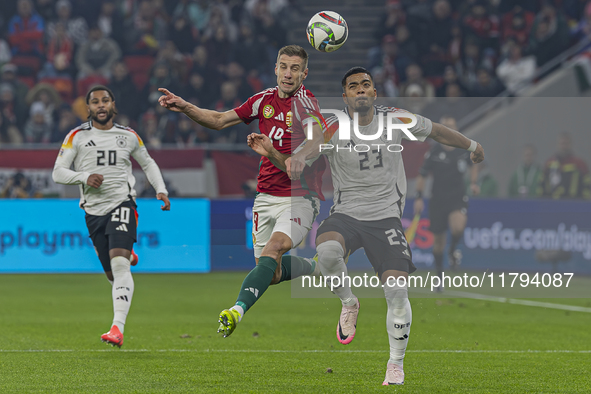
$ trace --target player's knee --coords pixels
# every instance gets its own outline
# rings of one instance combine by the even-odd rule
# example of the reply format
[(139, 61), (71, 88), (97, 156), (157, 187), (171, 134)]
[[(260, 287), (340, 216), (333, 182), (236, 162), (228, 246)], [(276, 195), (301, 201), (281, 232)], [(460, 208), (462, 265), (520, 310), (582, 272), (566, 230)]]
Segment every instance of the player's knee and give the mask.
[(342, 246), (339, 241), (330, 240), (317, 245), (318, 260), (321, 267), (330, 269), (338, 264), (344, 255), (344, 251)]
[(117, 256), (111, 259), (111, 267), (113, 276), (116, 277), (119, 275), (125, 274), (126, 272), (130, 272), (130, 263), (129, 259), (126, 258), (121, 256)]

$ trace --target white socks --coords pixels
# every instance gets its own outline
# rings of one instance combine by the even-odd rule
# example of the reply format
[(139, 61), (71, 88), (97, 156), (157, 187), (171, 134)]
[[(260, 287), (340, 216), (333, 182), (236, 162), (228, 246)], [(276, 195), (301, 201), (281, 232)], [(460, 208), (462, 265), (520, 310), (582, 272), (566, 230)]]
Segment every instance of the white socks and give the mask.
[(114, 278), (113, 282), (112, 293), (114, 314), (113, 325), (117, 326), (122, 334), (124, 331), (124, 327), (127, 315), (129, 311), (134, 290), (134, 283), (130, 268), (130, 261), (124, 257), (118, 256), (111, 259), (111, 265), (112, 273)]
[(229, 309), (234, 310), (238, 312), (239, 314), (239, 323), (244, 315), (244, 309), (239, 305), (235, 305)]
[(406, 286), (400, 287), (396, 284), (390, 287), (385, 283), (384, 290), (388, 308), (386, 321), (390, 347), (390, 358), (388, 363), (403, 366), (403, 361), (408, 341), (412, 319), (412, 312), (410, 303), (408, 299), (408, 291)]
[[(330, 240), (317, 245), (316, 249), (318, 254), (318, 261), (323, 276), (336, 276), (342, 279), (343, 277), (349, 275), (344, 260), (344, 251), (339, 241)], [(341, 283), (342, 286), (334, 289), (334, 293), (340, 298), (343, 305), (346, 306), (352, 306), (356, 305), (357, 299), (352, 293), (349, 281), (343, 281), (346, 283)]]

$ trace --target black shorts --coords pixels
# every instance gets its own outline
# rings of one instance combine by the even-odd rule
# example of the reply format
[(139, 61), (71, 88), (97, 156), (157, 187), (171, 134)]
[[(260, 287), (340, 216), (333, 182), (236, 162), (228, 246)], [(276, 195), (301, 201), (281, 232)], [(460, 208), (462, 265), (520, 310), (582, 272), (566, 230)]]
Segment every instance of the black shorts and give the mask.
[(116, 248), (122, 248), (131, 251), (137, 238), (137, 221), (138, 217), (136, 208), (136, 204), (132, 201), (125, 201), (107, 215), (101, 216), (97, 216), (86, 214), (86, 222), (89, 233), (97, 254), (105, 272), (111, 271), (109, 251)]
[(360, 221), (344, 214), (336, 213), (331, 215), (321, 223), (316, 236), (333, 231), (340, 233), (344, 237), (346, 249), (345, 257), (363, 247), (368, 258), (374, 269), (380, 277), (386, 270), (397, 270), (412, 273), (417, 269), (412, 262), (412, 254), (405, 237), (403, 228), (399, 218), (390, 218), (374, 221)]
[(458, 210), (465, 214), (467, 213), (468, 203), (468, 196), (463, 196), (462, 198), (446, 199), (442, 200), (432, 199), (429, 202), (430, 231), (435, 234), (439, 234), (444, 232), (448, 229), (449, 217), (451, 212)]

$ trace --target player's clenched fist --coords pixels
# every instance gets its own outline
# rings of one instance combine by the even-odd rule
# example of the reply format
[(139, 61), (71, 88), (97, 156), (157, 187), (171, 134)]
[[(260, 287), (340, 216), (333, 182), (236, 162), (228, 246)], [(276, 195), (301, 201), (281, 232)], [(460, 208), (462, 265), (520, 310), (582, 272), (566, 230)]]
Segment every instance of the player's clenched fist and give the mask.
[(157, 89), (164, 94), (164, 95), (159, 98), (159, 104), (163, 107), (175, 112), (183, 112), (187, 108), (188, 104), (185, 100), (178, 96), (172, 93), (168, 90), (164, 88)]
[(291, 180), (299, 180), (302, 173), (306, 165), (304, 156), (299, 155), (294, 155), (289, 158), (285, 161), (286, 167), (286, 171)]
[(482, 146), (481, 146), (479, 142), (475, 151), (471, 153), (470, 157), (473, 163), (479, 163), (483, 161), (484, 159), (484, 151)]
[(87, 185), (88, 185), (94, 188), (99, 188), (102, 184), (104, 179), (103, 175), (99, 174), (92, 174), (88, 177), (87, 181)]

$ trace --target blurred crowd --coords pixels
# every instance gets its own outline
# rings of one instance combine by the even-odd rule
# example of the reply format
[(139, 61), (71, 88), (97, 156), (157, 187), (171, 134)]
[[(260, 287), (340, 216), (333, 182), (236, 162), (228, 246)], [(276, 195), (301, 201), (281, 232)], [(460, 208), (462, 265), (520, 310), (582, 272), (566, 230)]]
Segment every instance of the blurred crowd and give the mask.
[[(559, 200), (591, 200), (591, 174), (585, 160), (575, 155), (573, 147), (573, 136), (567, 132), (561, 132), (558, 136), (554, 153), (541, 164), (537, 157), (537, 150), (535, 144), (529, 144), (523, 147), (521, 161), (511, 174), (507, 186), (506, 197), (517, 199), (530, 199), (541, 198)], [(502, 197), (498, 181), (493, 176), (487, 163), (483, 162), (479, 166), (477, 184), (479, 191), (478, 196), (473, 196), (466, 177), (466, 193), (474, 197), (492, 198)]]
[[(286, 44), (292, 12), (299, 10), (296, 0), (98, 0), (0, 0), (0, 144), (59, 143), (71, 129), (87, 118), (84, 94), (93, 84), (106, 84), (115, 93), (119, 114), (116, 121), (135, 128), (152, 148), (167, 144), (186, 147), (202, 143), (241, 143), (252, 126), (241, 125), (215, 133), (157, 105), (158, 87), (166, 87), (197, 105), (221, 111), (233, 108), (258, 91), (276, 84), (273, 69), (277, 49)], [(368, 63), (379, 91), (388, 97), (492, 97), (507, 89), (515, 93), (536, 74), (536, 70), (570, 46), (591, 34), (591, 0), (387, 0), (374, 33), (376, 46), (369, 51)], [(435, 120), (445, 113), (459, 118), (472, 108), (450, 100), (433, 103), (430, 108), (416, 108)]]
[(527, 145), (523, 148), (522, 161), (512, 174), (508, 186), (508, 198), (535, 198), (540, 197), (556, 199), (591, 199), (591, 175), (584, 159), (576, 156), (573, 149), (573, 136), (567, 132), (563, 132), (558, 135), (555, 152), (542, 166), (538, 164), (536, 155), (537, 151), (535, 145), (531, 144)]
[(149, 145), (175, 144), (182, 147), (208, 142), (221, 143), (243, 141), (246, 127), (213, 133), (157, 105), (158, 87), (165, 87), (198, 105), (219, 110), (232, 109), (253, 94), (274, 83), (273, 67), (277, 50), (286, 44), (288, 13), (291, 6), (288, 0), (97, 0), (2, 0), (0, 4), (0, 143), (60, 143), (67, 133), (87, 117), (84, 96), (93, 84), (105, 84), (112, 89), (116, 97), (118, 112), (117, 122), (136, 128)]
[(380, 89), (389, 97), (493, 97), (507, 89), (514, 94), (535, 76), (537, 70), (566, 49), (591, 33), (591, 1), (584, 0), (387, 0), (384, 12), (374, 34), (376, 45), (369, 53), (369, 68), (377, 77)]
[[(0, 144), (59, 144), (68, 132), (87, 118), (84, 94), (94, 84), (105, 84), (114, 91), (118, 109), (117, 122), (132, 127), (139, 132), (149, 147), (168, 145), (188, 147), (203, 143), (240, 143), (255, 124), (238, 126), (214, 132), (157, 105), (158, 87), (165, 87), (200, 106), (221, 111), (233, 108), (258, 91), (275, 84), (273, 69), (277, 49), (286, 44), (293, 13), (301, 11), (295, 0), (98, 0), (0, 0)], [(516, 94), (522, 85), (536, 75), (537, 70), (563, 51), (591, 34), (591, 0), (387, 0), (373, 35), (375, 46), (369, 50), (367, 61), (378, 89), (386, 97), (409, 97), (407, 108), (435, 119), (447, 114), (459, 119), (472, 109), (464, 97), (492, 97), (507, 89)], [(508, 195), (522, 197), (524, 188), (517, 181), (534, 182), (535, 186), (528, 184), (528, 196), (551, 195), (555, 197), (560, 193), (549, 192), (561, 177), (548, 169), (546, 185), (538, 176), (515, 175)], [(576, 195), (588, 197), (589, 184), (576, 187)], [(586, 166), (581, 159), (581, 177), (588, 180)], [(428, 101), (434, 97), (446, 97), (450, 100)], [(14, 180), (11, 190), (23, 180), (19, 178)], [(488, 174), (483, 168), (482, 179)]]
[[(200, 106), (221, 111), (236, 107), (253, 94), (276, 83), (273, 68), (277, 50), (287, 44), (290, 14), (299, 9), (295, 0), (96, 0), (0, 0), (0, 144), (57, 144), (87, 117), (84, 95), (93, 84), (105, 84), (114, 91), (118, 109), (117, 122), (136, 128), (150, 148), (166, 144), (186, 148), (203, 143), (242, 143), (251, 126), (241, 125), (227, 130), (214, 132), (157, 105), (158, 87), (165, 87)], [(515, 93), (553, 58), (591, 33), (591, 0), (388, 0), (374, 33), (375, 45), (369, 52), (368, 61), (378, 89), (388, 97), (407, 97), (408, 109), (438, 119), (444, 114), (458, 118), (471, 109), (461, 97), (492, 97), (507, 89)], [(524, 147), (523, 162), (515, 171), (507, 187), (509, 197), (591, 198), (591, 180), (585, 160), (573, 156), (571, 135), (561, 133), (554, 156), (540, 165), (536, 163), (534, 146)], [(29, 197), (37, 194), (35, 183), (18, 172), (2, 182), (0, 197)], [(482, 165), (479, 182), (482, 197), (497, 197), (499, 186), (486, 166)], [(451, 100), (428, 102), (431, 97), (447, 97)]]

